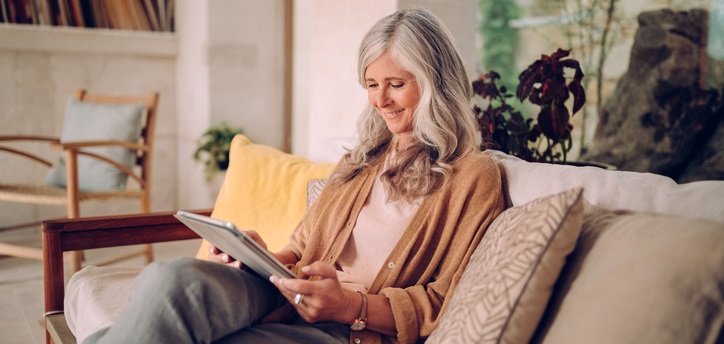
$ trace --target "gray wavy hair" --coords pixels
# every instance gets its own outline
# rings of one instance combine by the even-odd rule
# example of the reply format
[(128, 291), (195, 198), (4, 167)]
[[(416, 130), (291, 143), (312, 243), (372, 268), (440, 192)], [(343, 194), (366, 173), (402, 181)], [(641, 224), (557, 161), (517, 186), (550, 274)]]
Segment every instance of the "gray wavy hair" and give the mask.
[[(428, 194), (436, 190), (449, 179), (452, 169), (451, 164), (455, 159), (476, 148), (476, 122), (470, 101), (472, 94), (472, 87), (459, 53), (448, 30), (430, 11), (423, 9), (403, 9), (381, 19), (367, 32), (360, 45), (358, 57), (359, 83), (366, 88), (365, 73), (368, 66), (385, 53), (389, 53), (392, 59), (415, 77), (420, 99), (412, 120), (414, 144), (398, 154), (381, 177), (391, 199), (404, 199), (411, 200)], [(385, 122), (372, 105), (368, 104), (358, 120), (359, 145), (345, 155), (344, 163), (331, 178), (332, 181), (342, 183), (350, 180), (364, 169), (384, 159), (385, 153), (392, 140), (392, 134), (388, 129)]]

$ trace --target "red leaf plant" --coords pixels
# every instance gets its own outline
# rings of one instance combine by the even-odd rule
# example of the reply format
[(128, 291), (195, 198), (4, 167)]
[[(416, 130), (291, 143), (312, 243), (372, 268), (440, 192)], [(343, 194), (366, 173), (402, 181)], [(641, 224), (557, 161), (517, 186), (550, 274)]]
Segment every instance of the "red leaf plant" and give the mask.
[[(487, 106), (483, 109), (475, 105), (474, 109), (477, 116), (482, 137), (481, 149), (497, 149), (528, 161), (558, 163), (565, 163), (572, 144), (570, 117), (581, 109), (585, 103), (585, 91), (581, 84), (583, 73), (577, 60), (569, 58), (570, 50), (559, 49), (551, 55), (543, 55), (520, 74), (516, 95), (521, 102), (527, 100), (540, 107), (536, 122), (530, 118), (526, 119), (522, 114), (505, 101), (513, 96), (502, 86), (497, 86), (501, 76), (494, 70), (486, 73), (473, 82), (474, 93), (486, 101)], [(573, 109), (570, 113), (565, 104), (569, 97), (569, 92), (573, 97)], [(570, 82), (566, 83), (565, 69), (571, 69), (575, 72)]]

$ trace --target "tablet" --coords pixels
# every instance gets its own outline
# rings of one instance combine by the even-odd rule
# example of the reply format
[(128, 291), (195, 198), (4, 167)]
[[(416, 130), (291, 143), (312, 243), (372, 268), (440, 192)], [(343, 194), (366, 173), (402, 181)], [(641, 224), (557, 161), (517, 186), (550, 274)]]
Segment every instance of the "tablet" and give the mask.
[(180, 221), (222, 251), (242, 262), (242, 264), (268, 280), (271, 275), (286, 278), (297, 278), (285, 265), (280, 262), (269, 252), (242, 231), (237, 229), (232, 223), (216, 219), (206, 216), (179, 210), (174, 216)]

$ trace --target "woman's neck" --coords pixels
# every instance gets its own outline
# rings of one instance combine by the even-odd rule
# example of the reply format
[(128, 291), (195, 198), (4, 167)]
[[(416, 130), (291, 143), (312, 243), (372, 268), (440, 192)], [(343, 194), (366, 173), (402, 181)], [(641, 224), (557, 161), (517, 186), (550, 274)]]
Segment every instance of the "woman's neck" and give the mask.
[(392, 140), (393, 148), (396, 152), (398, 152), (407, 148), (413, 143), (414, 138), (412, 134), (413, 133), (401, 133), (403, 134), (398, 134), (394, 135)]

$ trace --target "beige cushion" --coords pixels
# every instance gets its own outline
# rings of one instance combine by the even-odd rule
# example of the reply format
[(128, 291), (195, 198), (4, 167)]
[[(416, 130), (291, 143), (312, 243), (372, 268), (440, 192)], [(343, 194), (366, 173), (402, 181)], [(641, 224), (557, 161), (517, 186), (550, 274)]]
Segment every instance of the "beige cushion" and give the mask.
[(580, 231), (583, 217), (582, 189), (578, 188), (534, 201), (520, 207), (511, 208), (505, 211), (492, 223), (475, 252), (451, 298), (448, 308), (444, 312), (439, 325), (429, 338), (429, 343), (526, 343), (531, 338), (548, 302), (552, 288), (565, 261), (566, 256), (573, 250)]
[(724, 323), (724, 225), (716, 223), (645, 213), (600, 212), (587, 216), (578, 246), (564, 269), (537, 337), (545, 343), (617, 343), (714, 343)]
[(724, 203), (721, 198), (724, 193), (724, 181), (700, 181), (683, 184), (678, 184), (668, 177), (650, 173), (605, 170), (597, 167), (580, 167), (543, 163), (531, 163), (495, 150), (488, 150), (484, 152), (498, 164), (502, 174), (506, 198), (506, 206), (519, 206), (538, 198), (559, 193), (574, 187), (584, 187), (584, 199), (596, 206), (611, 209), (623, 209), (642, 212), (652, 212), (706, 220), (724, 223)]

